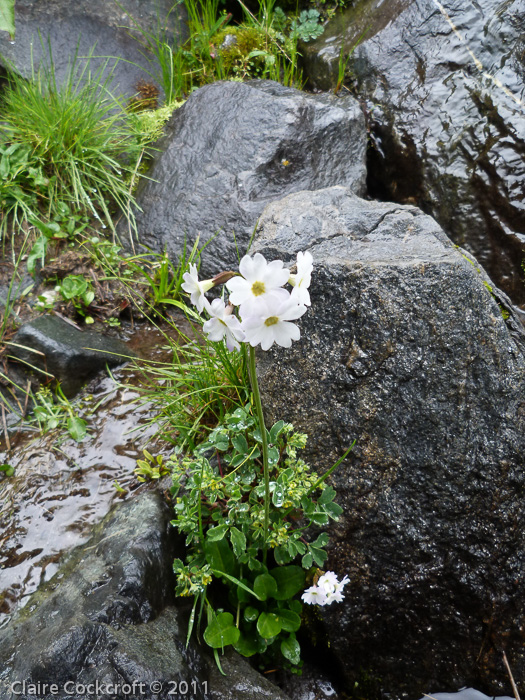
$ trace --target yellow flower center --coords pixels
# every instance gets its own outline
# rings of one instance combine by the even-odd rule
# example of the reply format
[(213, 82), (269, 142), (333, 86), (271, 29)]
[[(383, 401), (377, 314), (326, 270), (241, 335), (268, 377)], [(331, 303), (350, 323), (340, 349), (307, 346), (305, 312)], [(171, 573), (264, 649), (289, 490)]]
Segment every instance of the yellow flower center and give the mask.
[(265, 286), (263, 282), (257, 281), (252, 285), (252, 292), (254, 296), (259, 296), (265, 293)]
[(268, 317), (265, 321), (265, 325), (269, 327), (270, 326), (277, 324), (279, 320), (279, 318), (275, 316), (270, 316), (272, 317)]

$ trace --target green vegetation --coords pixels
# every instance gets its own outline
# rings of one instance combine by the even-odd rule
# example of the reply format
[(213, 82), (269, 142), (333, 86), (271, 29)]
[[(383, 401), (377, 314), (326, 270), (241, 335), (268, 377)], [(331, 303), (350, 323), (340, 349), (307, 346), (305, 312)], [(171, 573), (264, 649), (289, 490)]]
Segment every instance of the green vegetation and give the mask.
[(168, 103), (183, 99), (195, 88), (217, 80), (242, 80), (256, 78), (272, 79), (287, 85), (301, 87), (302, 79), (298, 63), (298, 40), (307, 41), (319, 36), (323, 30), (319, 11), (312, 9), (303, 11), (296, 17), (288, 17), (279, 7), (275, 7), (275, 0), (265, 0), (259, 3), (259, 10), (256, 15), (240, 0), (243, 18), (239, 24), (232, 26), (232, 15), (219, 9), (219, 0), (187, 0), (185, 4), (188, 15), (189, 38), (181, 47), (173, 47), (167, 31), (160, 22), (155, 32), (145, 30), (131, 17), (134, 27), (140, 34), (145, 51), (153, 56), (151, 77), (162, 86)]
[[(322, 531), (315, 537), (308, 536), (309, 526), (326, 526), (330, 520), (337, 520), (343, 510), (334, 501), (335, 489), (323, 485), (331, 470), (319, 478), (296, 453), (305, 446), (307, 436), (294, 432), (293, 426), (281, 420), (266, 432), (249, 404), (228, 414), (192, 455), (172, 463), (175, 501), (175, 526), (185, 534), (188, 551), (186, 562), (176, 558), (174, 565), (177, 581), (176, 593), (181, 596), (195, 596), (193, 611), (206, 609), (205, 642), (215, 650), (231, 645), (244, 656), (261, 655), (261, 659), (295, 667), (300, 666), (300, 647), (296, 635), (301, 625), (302, 604), (296, 595), (304, 590), (308, 571), (310, 579), (325, 564), (328, 535)], [(267, 433), (270, 499), (267, 500), (264, 471), (263, 430)], [(196, 617), (191, 617), (189, 635)], [(301, 565), (292, 564), (299, 557)]]
[(68, 229), (64, 224), (71, 221), (71, 214), (87, 214), (100, 222), (101, 226), (114, 229), (113, 220), (118, 211), (129, 215), (131, 195), (129, 183), (135, 170), (135, 165), (146, 145), (135, 116), (125, 111), (123, 104), (109, 93), (111, 74), (103, 80), (104, 66), (91, 75), (89, 58), (82, 67), (75, 59), (64, 83), (57, 85), (51, 56), (48, 67), (44, 64), (29, 82), (10, 72), (8, 86), (3, 90), (0, 107), (0, 202), (3, 213), (0, 235), (15, 234), (29, 223), (35, 226), (45, 238), (74, 235), (78, 230), (77, 223)]

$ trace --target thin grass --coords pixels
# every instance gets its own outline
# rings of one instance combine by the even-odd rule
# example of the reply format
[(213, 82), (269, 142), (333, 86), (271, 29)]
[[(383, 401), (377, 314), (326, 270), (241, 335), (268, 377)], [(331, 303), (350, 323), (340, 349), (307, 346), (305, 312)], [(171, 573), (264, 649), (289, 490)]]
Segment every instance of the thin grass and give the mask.
[(84, 210), (114, 231), (114, 208), (129, 215), (130, 192), (125, 177), (131, 174), (145, 145), (134, 116), (126, 113), (122, 101), (112, 95), (110, 89), (112, 74), (106, 61), (93, 74), (90, 67), (91, 55), (82, 64), (76, 55), (63, 84), (57, 84), (52, 56), (49, 50), (49, 58), (29, 81), (11, 72), (0, 105), (0, 148), (3, 152), (0, 168), (4, 176), (0, 184), (0, 197), (5, 203), (0, 233), (5, 235), (9, 223), (14, 234), (24, 222), (43, 214), (51, 220), (63, 203)]

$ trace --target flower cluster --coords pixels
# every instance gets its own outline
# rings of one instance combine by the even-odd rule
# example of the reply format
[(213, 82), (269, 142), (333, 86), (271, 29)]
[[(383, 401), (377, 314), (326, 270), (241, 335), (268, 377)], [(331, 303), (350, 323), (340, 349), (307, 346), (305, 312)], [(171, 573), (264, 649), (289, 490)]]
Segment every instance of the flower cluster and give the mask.
[[(290, 322), (302, 317), (310, 303), (309, 288), (313, 266), (313, 258), (309, 252), (299, 252), (297, 256), (297, 273), (291, 274), (280, 259), (268, 263), (262, 254), (257, 253), (252, 257), (246, 254), (239, 264), (239, 273), (223, 273), (210, 280), (199, 281), (196, 265), (190, 265), (190, 271), (184, 274), (182, 289), (190, 294), (190, 299), (200, 313), (205, 309), (210, 318), (203, 324), (203, 330), (211, 341), (219, 341), (224, 338), (229, 349), (239, 349), (242, 341), (254, 347), (260, 344), (263, 350), (268, 350), (274, 343), (287, 348), (300, 337), (299, 327)], [(214, 299), (211, 303), (205, 298), (205, 293), (224, 281), (230, 297), (227, 303), (220, 299)], [(283, 287), (287, 283), (292, 287), (291, 293)], [(237, 306), (238, 316), (233, 312)]]
[(334, 572), (328, 571), (319, 577), (317, 584), (305, 590), (301, 597), (304, 602), (308, 604), (316, 604), (322, 606), (329, 605), (334, 602), (342, 602), (344, 596), (342, 592), (343, 588), (350, 581), (346, 575), (340, 582)]

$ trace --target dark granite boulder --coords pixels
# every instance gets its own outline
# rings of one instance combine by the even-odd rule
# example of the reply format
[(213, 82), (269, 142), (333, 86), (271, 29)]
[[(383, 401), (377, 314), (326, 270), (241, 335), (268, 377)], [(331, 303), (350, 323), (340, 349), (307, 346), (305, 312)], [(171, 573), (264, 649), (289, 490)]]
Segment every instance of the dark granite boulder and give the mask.
[(261, 217), (253, 250), (291, 262), (299, 250), (310, 250), (314, 258), (310, 308), (298, 323), (303, 337), (288, 350), (280, 348), (258, 354), (258, 373), (269, 425), (282, 418), (310, 435), (306, 456), (316, 469), (327, 469), (355, 439), (354, 451), (332, 476), (344, 514), (332, 531), (332, 546), (327, 567), (351, 578), (343, 604), (322, 610), (332, 647), (350, 683), (361, 669), (378, 678), (388, 693), (418, 697), (429, 689), (452, 690), (470, 684), (491, 694), (509, 690), (501, 652), (505, 649), (515, 676), (525, 675), (525, 576), (523, 492), (525, 487), (525, 335), (507, 297), (492, 284), (475, 259), (453, 245), (433, 219), (414, 207), (360, 200), (346, 188), (336, 188), (293, 194), (267, 207)]
[(366, 106), (370, 137), (368, 185), (371, 195), (389, 201), (417, 204), (426, 212), (433, 215), (453, 241), (473, 253), (495, 281), (516, 303), (525, 304), (525, 288), (521, 266), (525, 251), (525, 104), (523, 100), (525, 13), (521, 0), (498, 3), (488, 0), (478, 2), (423, 0), (357, 0), (345, 14), (337, 15), (317, 42), (304, 46), (306, 68), (311, 84), (326, 88), (335, 83), (341, 46), (346, 54), (366, 34), (347, 65), (354, 91)]
[[(199, 234), (201, 246), (215, 236), (204, 252), (202, 271), (206, 275), (230, 268), (237, 260), (237, 249), (244, 254), (258, 217), (266, 204), (291, 192), (342, 184), (361, 194), (364, 190), (366, 137), (362, 112), (357, 102), (352, 97), (314, 96), (268, 81), (253, 81), (248, 83), (222, 82), (211, 84), (193, 92), (185, 105), (174, 113), (166, 128), (166, 135), (159, 147), (161, 152), (149, 174), (151, 180), (144, 183), (137, 193), (137, 200), (142, 210), (136, 213), (140, 243), (159, 253), (166, 249), (174, 259), (182, 252), (185, 240), (191, 246)], [(128, 231), (121, 231), (125, 240)]]

